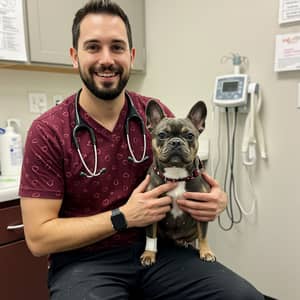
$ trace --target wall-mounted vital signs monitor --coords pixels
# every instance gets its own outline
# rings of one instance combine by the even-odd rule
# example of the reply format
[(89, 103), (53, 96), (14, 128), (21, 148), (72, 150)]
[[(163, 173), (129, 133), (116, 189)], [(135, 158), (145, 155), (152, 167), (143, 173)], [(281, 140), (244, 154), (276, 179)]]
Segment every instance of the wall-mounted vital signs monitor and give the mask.
[(228, 75), (218, 76), (216, 79), (213, 101), (215, 105), (225, 107), (233, 107), (242, 106), (247, 104), (248, 84), (248, 75), (244, 74), (232, 74)]

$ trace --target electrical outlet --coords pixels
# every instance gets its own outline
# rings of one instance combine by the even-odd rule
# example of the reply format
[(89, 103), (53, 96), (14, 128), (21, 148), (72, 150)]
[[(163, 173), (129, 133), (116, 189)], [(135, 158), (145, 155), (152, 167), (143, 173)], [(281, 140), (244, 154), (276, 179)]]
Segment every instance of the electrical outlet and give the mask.
[(29, 104), (29, 108), (30, 112), (35, 113), (42, 113), (46, 111), (47, 109), (47, 97), (45, 93), (30, 93), (28, 94)]

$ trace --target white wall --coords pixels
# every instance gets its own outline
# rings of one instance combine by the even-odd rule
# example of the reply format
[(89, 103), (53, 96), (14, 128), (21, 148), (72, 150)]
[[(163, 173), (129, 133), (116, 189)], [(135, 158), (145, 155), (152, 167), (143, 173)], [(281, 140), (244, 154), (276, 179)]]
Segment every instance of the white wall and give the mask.
[[(212, 138), (215, 126), (211, 116), (212, 108), (210, 103), (215, 76), (233, 72), (230, 64), (220, 64), (220, 58), (234, 51), (248, 57), (250, 63), (247, 71), (253, 81), (259, 82), (263, 90), (263, 107), (262, 116), (269, 156), (268, 162), (260, 161), (253, 172), (258, 204), (255, 216), (246, 218), (230, 232), (222, 232), (215, 221), (209, 228), (209, 239), (218, 259), (248, 279), (265, 293), (282, 300), (294, 300), (300, 298), (299, 276), (300, 268), (300, 242), (296, 222), (300, 208), (298, 192), (300, 159), (297, 155), (300, 151), (299, 135), (297, 131), (300, 126), (300, 109), (296, 109), (297, 87), (300, 72), (290, 72), (278, 74), (273, 71), (275, 34), (300, 31), (300, 25), (280, 27), (277, 22), (279, 0), (254, 0), (250, 1), (234, 0), (212, 0), (208, 1), (190, 0), (146, 0), (147, 34), (147, 75), (133, 75), (129, 87), (150, 96), (161, 98), (179, 116), (185, 115), (192, 104), (201, 98), (207, 102), (209, 111), (205, 136)], [(77, 75), (69, 75), (34, 72), (0, 70), (0, 126), (4, 126), (4, 120), (9, 117), (20, 117), (23, 125), (22, 134), (36, 115), (28, 113), (27, 92), (46, 92), (50, 103), (53, 95), (58, 94), (65, 96), (76, 91), (81, 85)], [(238, 169), (242, 181), (240, 193), (242, 200), (247, 203), (253, 198), (241, 164)]]
[(46, 93), (48, 106), (49, 107), (53, 106), (53, 101), (52, 97), (59, 94), (65, 97), (76, 91), (80, 86), (80, 81), (77, 75), (67, 75), (54, 73), (10, 70), (4, 69), (0, 69), (0, 103), (1, 107), (0, 112), (0, 127), (6, 126), (6, 118), (17, 118), (21, 120), (21, 131), (24, 138), (33, 119), (39, 115), (31, 112), (30, 114), (29, 110), (28, 93), (32, 92), (41, 93)]

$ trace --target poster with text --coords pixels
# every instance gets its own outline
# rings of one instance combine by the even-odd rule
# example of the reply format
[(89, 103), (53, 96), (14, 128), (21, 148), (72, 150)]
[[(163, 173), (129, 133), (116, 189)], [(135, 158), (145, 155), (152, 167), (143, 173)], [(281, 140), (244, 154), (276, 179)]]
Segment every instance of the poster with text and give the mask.
[(300, 70), (300, 33), (289, 33), (291, 34), (278, 35), (276, 36), (275, 59), (275, 72)]
[(280, 0), (279, 11), (279, 24), (289, 23), (292, 22), (296, 22), (300, 21), (300, 0)]
[(27, 57), (25, 39), (24, 19), (23, 0), (0, 0), (0, 60), (27, 61)]

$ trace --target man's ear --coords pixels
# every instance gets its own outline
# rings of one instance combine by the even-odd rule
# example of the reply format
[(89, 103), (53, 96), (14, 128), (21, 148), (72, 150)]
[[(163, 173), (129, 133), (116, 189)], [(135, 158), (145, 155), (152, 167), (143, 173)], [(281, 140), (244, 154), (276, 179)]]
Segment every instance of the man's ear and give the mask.
[(136, 54), (136, 49), (134, 48), (132, 48), (130, 52), (131, 60), (131, 67), (133, 68), (134, 63)]
[(77, 50), (74, 48), (70, 48), (69, 52), (72, 60), (73, 67), (76, 69), (78, 68), (78, 59)]
[(146, 107), (146, 111), (147, 123), (146, 125), (149, 131), (151, 132), (157, 125), (165, 116), (165, 115), (162, 109), (158, 103), (154, 100), (150, 100), (147, 105)]
[(198, 129), (198, 130), (200, 134), (205, 128), (205, 120), (207, 115), (207, 111), (206, 104), (202, 101), (198, 101), (191, 109), (187, 117), (187, 118), (191, 120), (195, 127)]

